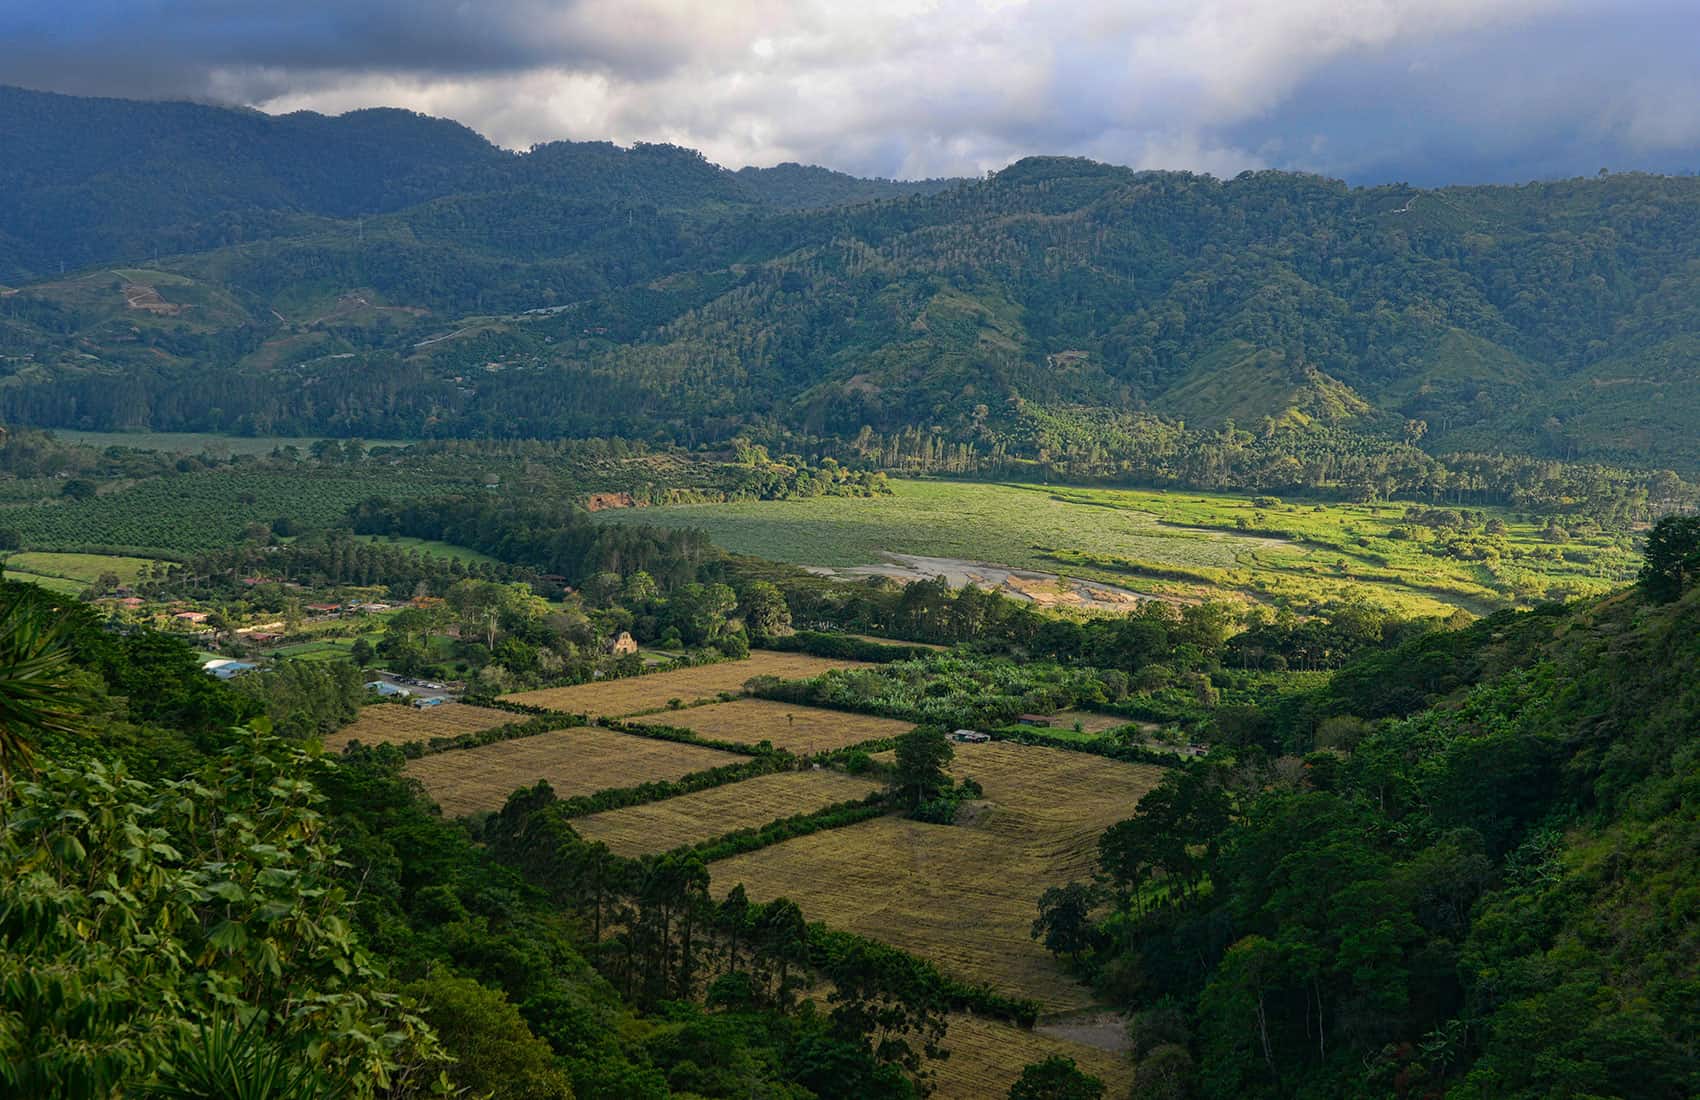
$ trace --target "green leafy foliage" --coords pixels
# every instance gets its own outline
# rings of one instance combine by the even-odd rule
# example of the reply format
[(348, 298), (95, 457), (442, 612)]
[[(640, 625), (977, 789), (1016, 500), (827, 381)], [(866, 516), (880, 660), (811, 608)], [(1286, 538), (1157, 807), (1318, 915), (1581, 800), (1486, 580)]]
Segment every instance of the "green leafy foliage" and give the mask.
[(1073, 1060), (1061, 1055), (1052, 1055), (1044, 1060), (1025, 1067), (1020, 1077), (1008, 1093), (1009, 1100), (1101, 1100), (1104, 1094), (1104, 1082), (1081, 1071)]
[(1667, 603), (1679, 598), (1700, 573), (1700, 518), (1671, 516), (1660, 520), (1648, 534), (1644, 565), (1639, 578), (1642, 589), (1656, 602)]
[[(382, 977), (354, 932), (319, 794), (305, 775), (302, 751), (263, 733), (234, 735), (225, 754), (200, 777), (152, 783), (133, 778), (123, 766), (91, 761), (76, 769), (55, 767), (19, 786), (0, 833), (5, 951), (0, 976), (8, 1080), (24, 1094), (94, 1096), (159, 1075), (163, 1084), (187, 1087), (198, 1075), (256, 1071), (262, 1064), (283, 1091), (310, 1085), (289, 1066), (306, 1065), (342, 1083), (350, 1096), (369, 1096), (427, 1072), (442, 1057), (428, 1027), (381, 984)], [(221, 1030), (232, 1011), (247, 1022), (239, 1034)]]

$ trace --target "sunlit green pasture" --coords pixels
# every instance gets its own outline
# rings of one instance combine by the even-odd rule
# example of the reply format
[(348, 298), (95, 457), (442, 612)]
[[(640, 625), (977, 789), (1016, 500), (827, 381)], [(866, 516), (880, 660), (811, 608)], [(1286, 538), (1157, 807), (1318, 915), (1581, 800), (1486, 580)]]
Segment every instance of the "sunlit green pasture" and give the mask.
[(96, 583), (103, 574), (115, 574), (122, 584), (130, 585), (136, 582), (142, 569), (154, 564), (150, 558), (96, 554), (24, 552), (9, 555), (5, 562), (5, 573), (15, 579), (29, 581), (57, 591), (69, 593), (80, 593)]
[(457, 558), (466, 563), (499, 564), (498, 560), (478, 551), (441, 541), (391, 535), (366, 535), (360, 537), (370, 542), (403, 549), (415, 549), (423, 554), (449, 558)]
[(892, 496), (867, 499), (824, 498), (681, 506), (598, 513), (602, 521), (700, 527), (725, 549), (780, 561), (841, 568), (878, 563), (886, 553), (967, 559), (1090, 579), (1152, 594), (1187, 597), (1228, 596), (1308, 610), (1359, 597), (1412, 614), (1434, 614), (1459, 606), (1475, 612), (1601, 591), (1622, 583), (1634, 573), (1634, 551), (1624, 536), (1548, 534), (1544, 522), (1494, 509), (1482, 510), (1504, 530), (1460, 535), (1404, 521), (1407, 504), (1316, 503), (1197, 492), (1106, 489), (943, 481), (897, 480)]

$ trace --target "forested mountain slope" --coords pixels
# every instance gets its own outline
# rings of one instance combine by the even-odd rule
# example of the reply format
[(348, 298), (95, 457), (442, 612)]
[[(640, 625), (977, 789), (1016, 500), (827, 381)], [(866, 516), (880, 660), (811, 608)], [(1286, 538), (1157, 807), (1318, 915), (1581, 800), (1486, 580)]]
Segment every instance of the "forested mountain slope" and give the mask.
[(1151, 1082), (1192, 1080), (1205, 1097), (1689, 1097), (1700, 1083), (1692, 1036), (1700, 945), (1693, 878), (1697, 843), (1696, 687), (1700, 664), (1700, 590), (1662, 605), (1635, 591), (1594, 602), (1491, 617), (1460, 633), (1436, 633), (1345, 667), (1324, 690), (1233, 720), (1252, 762), (1264, 751), (1290, 753), (1285, 764), (1198, 768), (1169, 781), (1101, 841), (1107, 917), (1082, 939), (1062, 940), (1110, 993), (1137, 1008), (1136, 1051)]
[[(729, 173), (677, 147), (558, 143), (509, 155), (454, 124), (393, 111), (280, 118), (185, 105), (119, 104), (0, 92), (0, 250), (16, 289), (0, 304), (0, 416), (41, 425), (385, 434), (577, 435), (618, 431), (693, 441), (750, 433), (838, 439), (917, 428), (980, 453), (1117, 445), (1129, 416), (1273, 431), (1332, 431), (1450, 451), (1512, 450), (1541, 456), (1693, 469), (1699, 461), (1700, 179), (1627, 175), (1506, 187), (1356, 189), (1314, 176), (1252, 172), (1228, 181), (1055, 158), (1026, 159), (983, 181), (892, 184), (791, 165)], [(145, 139), (130, 158), (98, 120), (133, 115)]]
[(575, 203), (637, 197), (660, 206), (695, 206), (706, 203), (816, 207), (936, 189), (949, 181), (914, 184), (857, 178), (793, 165), (733, 173), (709, 164), (696, 152), (663, 145), (640, 145), (628, 150), (603, 142), (553, 142), (519, 155), (499, 148), (461, 124), (397, 109), (359, 110), (335, 118), (304, 111), (283, 116), (184, 102), (144, 102), (68, 96), (0, 85), (0, 280), (15, 282), (93, 263), (136, 260), (313, 230), (322, 218), (354, 218), (388, 212), (449, 195), (532, 188)]

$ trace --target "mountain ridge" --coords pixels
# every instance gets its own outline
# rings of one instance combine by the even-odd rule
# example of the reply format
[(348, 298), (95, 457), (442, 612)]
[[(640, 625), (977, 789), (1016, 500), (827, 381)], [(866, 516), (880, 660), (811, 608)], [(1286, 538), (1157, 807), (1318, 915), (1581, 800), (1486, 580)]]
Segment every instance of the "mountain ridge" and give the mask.
[[(41, 426), (326, 434), (554, 436), (632, 434), (697, 444), (749, 433), (775, 441), (919, 430), (982, 454), (1027, 443), (1019, 408), (1085, 408), (1255, 431), (1328, 429), (1446, 451), (1501, 451), (1556, 458), (1700, 469), (1700, 400), (1689, 385), (1700, 318), (1700, 179), (1630, 174), (1512, 186), (1355, 188), (1313, 175), (1250, 171), (1232, 179), (1125, 168), (1073, 157), (1028, 157), (982, 180), (893, 183), (796, 165), (729, 172), (677, 146), (550, 143), (523, 155), (500, 150), (457, 124), (379, 109), (345, 117), (216, 115), (224, 140), (254, 127), (330, 129), (336, 141), (284, 160), (260, 142), (204, 181), (177, 165), (121, 193), (109, 174), (48, 188), (47, 206), (0, 197), (0, 280), (16, 285), (0, 309), (0, 417)], [(52, 222), (143, 254), (26, 281), (18, 273), (19, 234)], [(0, 172), (52, 174), (4, 154), (24, 121), (0, 108)], [(156, 120), (166, 150), (212, 139)], [(399, 150), (393, 175), (354, 179), (389, 147)], [(421, 133), (445, 134), (441, 164)], [(341, 167), (330, 148), (365, 150)]]

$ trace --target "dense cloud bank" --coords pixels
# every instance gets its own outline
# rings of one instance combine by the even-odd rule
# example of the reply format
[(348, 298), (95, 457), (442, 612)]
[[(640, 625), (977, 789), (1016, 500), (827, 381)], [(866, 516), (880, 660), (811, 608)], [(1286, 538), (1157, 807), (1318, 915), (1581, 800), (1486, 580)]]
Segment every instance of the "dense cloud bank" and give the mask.
[(1630, 168), (1678, 172), (1700, 168), (1700, 74), (1692, 64), (1700, 13), (1688, 0), (1163, 0), (964, 0), (832, 2), (645, 0), (305, 0), (279, 8), (208, 0), (72, 0), (0, 7), (0, 82), (86, 94), (217, 99), (277, 111), (395, 105), (459, 119), (511, 148), (557, 138), (674, 141), (730, 166), (801, 160), (868, 175), (914, 177), (978, 173), (1031, 153), (1074, 153), (1139, 167), (1188, 168), (1227, 174), (1254, 167), (1301, 168), (1364, 182), (1508, 181)]

